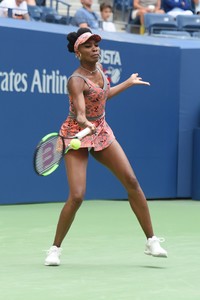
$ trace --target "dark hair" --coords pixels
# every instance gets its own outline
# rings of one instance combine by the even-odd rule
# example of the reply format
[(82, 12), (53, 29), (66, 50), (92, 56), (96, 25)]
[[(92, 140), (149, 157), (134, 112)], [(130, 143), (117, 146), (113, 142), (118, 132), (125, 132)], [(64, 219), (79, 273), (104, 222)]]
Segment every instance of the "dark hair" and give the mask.
[(112, 12), (112, 8), (111, 4), (103, 2), (103, 3), (100, 4), (100, 11), (102, 12), (104, 9), (109, 8)]
[(67, 48), (68, 46), (68, 51), (70, 52), (74, 52), (74, 45), (79, 36), (86, 32), (88, 32), (92, 33), (90, 29), (88, 28), (81, 28), (76, 32), (72, 32), (67, 35), (67, 39), (69, 43), (68, 42)]

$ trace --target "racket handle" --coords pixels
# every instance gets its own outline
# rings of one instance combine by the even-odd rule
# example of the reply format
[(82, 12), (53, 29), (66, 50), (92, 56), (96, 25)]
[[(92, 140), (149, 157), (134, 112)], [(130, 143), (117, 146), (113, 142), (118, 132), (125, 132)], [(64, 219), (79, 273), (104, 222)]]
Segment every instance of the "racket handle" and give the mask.
[(75, 135), (76, 138), (81, 139), (87, 135), (91, 133), (91, 129), (88, 127), (87, 127)]

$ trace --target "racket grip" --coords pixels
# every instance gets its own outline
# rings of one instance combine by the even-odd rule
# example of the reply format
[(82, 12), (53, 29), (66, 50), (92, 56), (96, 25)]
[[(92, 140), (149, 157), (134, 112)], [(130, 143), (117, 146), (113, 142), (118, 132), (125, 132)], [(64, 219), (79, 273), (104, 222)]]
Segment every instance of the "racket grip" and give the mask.
[(75, 135), (76, 138), (81, 139), (87, 135), (91, 133), (91, 129), (88, 127), (87, 127)]

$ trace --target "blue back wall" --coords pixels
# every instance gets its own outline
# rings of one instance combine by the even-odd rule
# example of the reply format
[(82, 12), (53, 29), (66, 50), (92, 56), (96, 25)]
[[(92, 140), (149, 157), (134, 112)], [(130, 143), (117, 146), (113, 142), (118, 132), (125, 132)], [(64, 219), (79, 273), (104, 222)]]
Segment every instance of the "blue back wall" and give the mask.
[[(198, 73), (200, 66), (200, 43), (187, 41), (161, 40), (157, 38), (144, 37), (122, 33), (111, 33), (100, 32), (104, 39), (101, 43), (102, 55), (101, 61), (105, 72), (110, 79), (111, 85), (120, 83), (134, 73), (138, 72), (143, 79), (151, 83), (151, 87), (141, 86), (133, 87), (107, 102), (106, 117), (120, 143), (128, 156), (147, 198), (160, 198), (191, 197), (192, 157), (192, 138), (193, 128), (199, 126), (199, 93), (200, 77)], [(66, 33), (78, 29), (73, 27), (58, 25), (45, 24), (6, 19), (1, 21), (0, 34), (2, 41), (0, 51), (0, 128), (2, 141), (0, 149), (1, 180), (0, 197), (0, 203), (44, 202), (63, 201), (67, 198), (68, 190), (67, 180), (65, 174), (64, 164), (53, 174), (45, 178), (37, 176), (34, 172), (32, 163), (34, 150), (41, 137), (50, 132), (59, 130), (61, 124), (68, 115), (68, 98), (63, 84), (78, 65), (77, 59), (67, 51)], [(90, 158), (86, 199), (122, 199), (127, 198), (125, 190), (109, 171)], [(47, 87), (47, 78), (51, 77), (49, 91)]]

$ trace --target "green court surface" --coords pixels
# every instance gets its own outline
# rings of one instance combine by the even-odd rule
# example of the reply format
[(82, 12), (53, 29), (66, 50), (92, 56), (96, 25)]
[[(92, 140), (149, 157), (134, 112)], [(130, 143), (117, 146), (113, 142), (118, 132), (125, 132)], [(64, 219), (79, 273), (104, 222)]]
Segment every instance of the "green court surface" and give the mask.
[(148, 201), (156, 235), (160, 237), (165, 237), (166, 241), (162, 246), (168, 250), (168, 258), (154, 258), (143, 254), (145, 241), (144, 235), (136, 219), (131, 210), (127, 201), (85, 201), (79, 211), (72, 227), (62, 246), (62, 263), (60, 267), (47, 267), (43, 265), (45, 254), (44, 250), (49, 248), (53, 238), (58, 217), (63, 203), (0, 206), (0, 239), (1, 243), (0, 260), (0, 300), (53, 300), (57, 299), (74, 300), (162, 300), (176, 300), (183, 299), (187, 300), (200, 299), (200, 202), (190, 200)]

